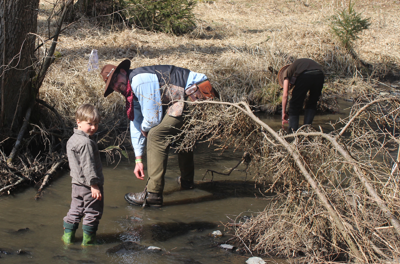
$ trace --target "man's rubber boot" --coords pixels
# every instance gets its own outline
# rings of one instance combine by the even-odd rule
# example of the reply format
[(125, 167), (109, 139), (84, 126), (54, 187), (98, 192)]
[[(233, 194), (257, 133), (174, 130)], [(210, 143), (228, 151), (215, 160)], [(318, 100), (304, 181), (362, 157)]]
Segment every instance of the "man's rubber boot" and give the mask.
[(177, 183), (180, 185), (181, 189), (182, 190), (186, 190), (193, 189), (194, 187), (194, 181), (191, 181), (183, 180), (181, 176), (180, 175), (177, 179)]
[(147, 192), (147, 187), (143, 192), (135, 193), (127, 193), (125, 196), (125, 200), (132, 205), (143, 206), (161, 207), (163, 203), (163, 195), (158, 193), (155, 193)]
[(304, 114), (304, 125), (308, 124), (312, 124), (314, 118), (316, 113), (316, 110), (314, 109), (305, 109)]
[(90, 246), (97, 245), (96, 236), (97, 228), (98, 228), (97, 226), (93, 226), (83, 225), (82, 230), (83, 228), (83, 235), (82, 246)]
[(61, 238), (65, 245), (68, 245), (73, 244), (73, 243), (75, 239), (75, 234), (77, 229), (79, 225), (79, 223), (72, 224), (64, 222), (63, 221), (64, 233), (62, 237), (63, 238)]
[(288, 127), (288, 132), (289, 134), (294, 132), (297, 131), (299, 123), (299, 116), (297, 115), (292, 115), (294, 116), (289, 116)]

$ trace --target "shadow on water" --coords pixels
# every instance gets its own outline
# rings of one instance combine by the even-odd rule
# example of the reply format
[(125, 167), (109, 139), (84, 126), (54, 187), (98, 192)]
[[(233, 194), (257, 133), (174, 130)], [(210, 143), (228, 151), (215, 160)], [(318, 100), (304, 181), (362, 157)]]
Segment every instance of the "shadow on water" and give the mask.
[(262, 192), (259, 191), (264, 187), (257, 186), (255, 182), (251, 181), (227, 181), (206, 181), (208, 182), (199, 181), (195, 182), (195, 188), (204, 191), (205, 193), (204, 195), (197, 197), (190, 198), (169, 200), (167, 195), (171, 195), (180, 190), (178, 189), (172, 190), (164, 192), (166, 199), (163, 206), (170, 206), (177, 205), (190, 204), (216, 200), (225, 199), (231, 197), (254, 197), (258, 194), (259, 196), (263, 196)]

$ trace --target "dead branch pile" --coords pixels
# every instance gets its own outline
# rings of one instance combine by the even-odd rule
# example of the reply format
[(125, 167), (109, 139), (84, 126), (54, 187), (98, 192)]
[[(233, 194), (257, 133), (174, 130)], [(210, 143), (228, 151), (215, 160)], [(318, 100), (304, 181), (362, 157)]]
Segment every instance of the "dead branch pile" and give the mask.
[[(75, 121), (72, 116), (67, 116), (63, 117), (58, 113), (54, 107), (41, 100), (38, 100), (35, 111), (37, 116), (32, 117), (19, 147), (11, 161), (12, 152), (8, 155), (6, 151), (0, 150), (0, 195), (6, 193), (10, 194), (11, 190), (16, 188), (25, 183), (28, 185), (37, 187), (38, 192), (36, 198), (39, 198), (43, 189), (48, 183), (51, 176), (62, 168), (68, 169), (66, 153), (65, 148), (67, 141), (72, 134)], [(118, 118), (112, 115), (104, 118), (95, 136), (101, 150), (104, 153), (108, 163), (115, 163), (121, 160), (122, 155), (128, 158), (125, 147), (130, 145), (129, 141), (126, 137), (127, 133), (127, 125), (126, 118), (123, 114)], [(7, 138), (1, 142), (1, 146), (6, 149), (9, 142), (14, 142), (14, 138)], [(46, 117), (42, 118), (36, 119), (39, 117)]]
[(251, 157), (250, 168), (256, 180), (269, 186), (268, 192), (277, 193), (267, 208), (262, 212), (235, 229), (236, 241), (241, 244), (242, 249), (253, 254), (268, 255), (288, 258), (297, 263), (311, 263), (333, 261), (354, 261), (371, 263), (397, 261), (400, 255), (399, 196), (398, 168), (392, 172), (392, 165), (397, 163), (399, 116), (400, 99), (394, 97), (382, 98), (377, 95), (366, 95), (358, 98), (348, 117), (333, 124), (330, 133), (318, 132), (307, 126), (300, 128), (297, 133), (287, 135), (283, 132), (276, 133), (266, 124), (253, 115), (245, 103), (234, 104), (216, 103), (195, 105), (192, 111), (191, 121), (182, 133), (183, 143), (180, 148), (184, 149), (193, 147), (196, 139), (218, 144), (221, 150), (232, 148), (250, 153)]

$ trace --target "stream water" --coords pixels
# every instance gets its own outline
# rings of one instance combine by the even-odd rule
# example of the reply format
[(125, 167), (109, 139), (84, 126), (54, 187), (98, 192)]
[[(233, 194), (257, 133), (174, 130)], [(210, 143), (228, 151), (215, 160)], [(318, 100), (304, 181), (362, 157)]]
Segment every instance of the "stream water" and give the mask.
[[(200, 202), (195, 198), (210, 197), (210, 192), (206, 188), (183, 191), (179, 191), (176, 179), (179, 175), (176, 155), (170, 154), (165, 189), (164, 203), (171, 204), (181, 201), (180, 205), (169, 205), (156, 209), (131, 206), (124, 199), (124, 195), (129, 192), (141, 192), (145, 186), (145, 181), (137, 180), (133, 173), (134, 164), (123, 161), (117, 165), (103, 164), (103, 170), (105, 177), (105, 210), (97, 232), (98, 238), (104, 244), (84, 248), (80, 246), (82, 235), (81, 225), (77, 232), (77, 243), (68, 247), (64, 246), (61, 237), (63, 232), (62, 220), (69, 208), (71, 191), (71, 180), (67, 172), (47, 186), (41, 199), (35, 200), (36, 189), (31, 188), (6, 196), (0, 197), (0, 263), (117, 263), (239, 263), (244, 263), (251, 256), (243, 256), (232, 250), (221, 249), (220, 243), (229, 243), (229, 236), (214, 238), (208, 235), (217, 229), (225, 235), (227, 231), (223, 224), (256, 214), (264, 209), (268, 203), (268, 199), (256, 194), (234, 193)], [(243, 154), (225, 151), (222, 155), (204, 145), (200, 145), (195, 151), (195, 181), (201, 181), (207, 168), (222, 172), (236, 165)], [(251, 175), (246, 176), (243, 171), (234, 171), (230, 176), (214, 175), (214, 180), (219, 181), (223, 180), (236, 181), (231, 184), (229, 188), (246, 188), (244, 181), (251, 179)], [(329, 128), (326, 124), (330, 121), (346, 115), (347, 111), (343, 110), (341, 114), (316, 116), (314, 126), (320, 125)], [(278, 131), (280, 125), (280, 116), (261, 116), (264, 122)], [(274, 263), (285, 263), (285, 260), (265, 259)], [(341, 109), (345, 109), (350, 103), (341, 101)], [(155, 246), (162, 250), (148, 250), (148, 246)], [(208, 175), (205, 180), (211, 180)]]

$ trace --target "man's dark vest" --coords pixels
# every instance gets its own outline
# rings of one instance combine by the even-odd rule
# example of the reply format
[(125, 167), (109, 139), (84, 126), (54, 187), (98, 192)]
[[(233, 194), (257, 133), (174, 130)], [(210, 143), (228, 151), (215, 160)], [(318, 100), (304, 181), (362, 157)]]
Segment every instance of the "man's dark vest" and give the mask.
[(184, 92), (189, 74), (190, 70), (183, 68), (177, 67), (170, 65), (157, 65), (153, 66), (147, 66), (134, 69), (129, 73), (129, 79), (132, 80), (132, 78), (139, 74), (145, 73), (156, 74), (159, 82), (161, 99), (164, 106), (168, 108), (167, 111), (168, 115), (175, 117), (181, 116), (183, 112), (185, 96)]
[(171, 65), (156, 65), (152, 66), (148, 66), (136, 68), (130, 71), (129, 78), (131, 81), (133, 77), (139, 74), (145, 73), (156, 74), (160, 84), (160, 87), (163, 87), (165, 84), (174, 85), (185, 88), (190, 71), (190, 70), (183, 68), (178, 67)]

